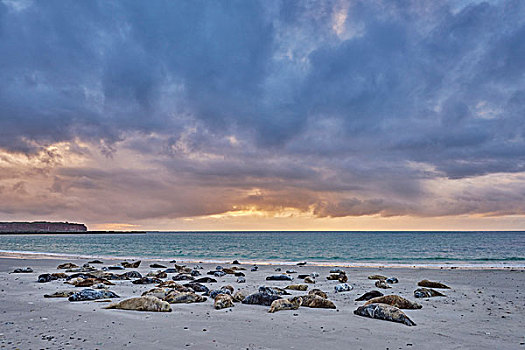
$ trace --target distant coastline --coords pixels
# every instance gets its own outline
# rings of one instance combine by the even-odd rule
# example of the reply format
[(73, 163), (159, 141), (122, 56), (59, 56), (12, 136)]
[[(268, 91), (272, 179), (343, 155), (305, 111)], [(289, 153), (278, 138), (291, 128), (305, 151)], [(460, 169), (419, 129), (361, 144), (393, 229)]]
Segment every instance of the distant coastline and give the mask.
[(76, 232), (70, 231), (71, 232), (59, 231), (49, 231), (27, 232), (23, 231), (17, 232), (6, 232), (0, 231), (0, 235), (39, 235), (46, 234), (59, 235), (76, 235), (99, 234), (146, 234), (148, 231), (80, 231)]

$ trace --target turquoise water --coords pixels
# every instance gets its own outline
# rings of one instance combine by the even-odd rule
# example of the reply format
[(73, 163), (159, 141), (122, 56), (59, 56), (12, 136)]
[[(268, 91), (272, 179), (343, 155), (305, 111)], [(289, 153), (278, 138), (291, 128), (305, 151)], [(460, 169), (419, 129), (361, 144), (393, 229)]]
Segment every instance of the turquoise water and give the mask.
[(129, 257), (212, 260), (229, 260), (294, 262), (301, 261), (336, 263), (379, 264), (441, 265), (454, 264), (481, 264), (491, 266), (525, 266), (525, 232), (509, 232), (504, 232), (173, 232), (138, 234), (20, 235), (0, 235), (0, 250), (5, 251), (53, 253), (57, 254), (110, 257)]

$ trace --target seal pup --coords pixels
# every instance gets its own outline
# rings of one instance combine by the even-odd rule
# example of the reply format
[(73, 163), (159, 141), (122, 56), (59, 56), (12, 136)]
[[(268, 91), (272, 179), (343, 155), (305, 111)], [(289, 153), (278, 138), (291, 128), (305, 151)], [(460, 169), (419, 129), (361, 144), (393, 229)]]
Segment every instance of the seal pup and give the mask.
[(122, 266), (126, 268), (138, 268), (140, 266), (141, 262), (141, 260), (139, 260), (131, 263), (126, 261), (122, 262), (121, 263)]
[(68, 290), (64, 290), (62, 291), (58, 291), (51, 294), (46, 294), (45, 293), (44, 298), (67, 298), (76, 293), (76, 291)]
[(292, 281), (293, 279), (293, 277), (283, 274), (279, 274), (281, 275), (274, 275), (268, 276), (267, 275), (266, 280), (271, 281)]
[(242, 301), (243, 304), (253, 304), (269, 306), (271, 305), (273, 301), (283, 298), (279, 295), (272, 295), (264, 293), (255, 293), (245, 297)]
[(331, 301), (327, 299), (317, 295), (311, 294), (307, 294), (309, 295), (305, 295), (291, 298), (290, 300), (294, 300), (296, 298), (300, 298), (302, 299), (301, 306), (312, 308), (319, 308), (336, 309), (336, 308), (335, 304)]
[(395, 322), (402, 323), (408, 326), (415, 326), (416, 324), (402, 311), (398, 308), (390, 305), (384, 304), (369, 304), (362, 306), (358, 307), (354, 312), (354, 314), (361, 316), (377, 319)]
[(335, 293), (350, 291), (354, 288), (350, 285), (346, 283), (342, 283), (334, 286)]
[(272, 287), (260, 286), (258, 290), (259, 293), (263, 293), (273, 295), (291, 295), (291, 293), (290, 293), (284, 289), (277, 287)]
[(308, 288), (308, 286), (304, 284), (293, 284), (286, 287), (284, 288), (286, 289), (300, 291), (306, 291)]
[(219, 294), (215, 297), (214, 302), (214, 308), (218, 310), (221, 309), (230, 307), (234, 307), (233, 300), (232, 296), (229, 294)]
[(446, 285), (439, 282), (430, 281), (425, 279), (419, 282), (418, 281), (418, 286), (430, 288), (446, 289), (450, 289), (450, 287)]
[(387, 278), (386, 276), (378, 275), (372, 275), (367, 277), (369, 278), (367, 279), (374, 280), (386, 280)]
[(374, 290), (367, 292), (355, 300), (356, 301), (367, 301), (374, 298), (383, 296), (384, 294), (378, 291)]
[(312, 277), (308, 276), (306, 277), (305, 277), (303, 281), (304, 281), (304, 283), (314, 284), (316, 283), (314, 279)]
[(142, 297), (135, 297), (123, 300), (117, 303), (110, 304), (109, 306), (105, 307), (105, 309), (112, 309), (133, 310), (140, 311), (163, 312), (170, 312), (172, 311), (171, 307), (168, 302), (164, 301), (152, 296), (146, 296)]
[(11, 272), (13, 273), (33, 273), (33, 269), (31, 267), (28, 267), (24, 268), (16, 268), (16, 269)]
[(444, 297), (447, 296), (435, 290), (428, 288), (419, 288), (414, 291), (414, 297), (417, 298), (425, 298), (436, 297), (440, 296)]
[(150, 264), (149, 267), (152, 268), (165, 268), (167, 267), (161, 264), (155, 263), (152, 264)]
[(68, 262), (68, 263), (61, 264), (57, 266), (57, 269), (70, 269), (79, 268), (79, 266), (73, 263)]
[(385, 295), (387, 296), (382, 296), (370, 299), (363, 305), (367, 305), (377, 303), (385, 304), (389, 305), (394, 306), (400, 309), (421, 309), (422, 307), (420, 304), (416, 303), (397, 295)]
[(195, 283), (216, 283), (217, 281), (216, 279), (208, 277), (204, 277), (194, 280)]
[(286, 299), (282, 299), (274, 300), (270, 306), (269, 313), (273, 313), (277, 311), (288, 310), (296, 310), (300, 307), (302, 302), (302, 298), (300, 297), (296, 297), (292, 300)]
[(93, 289), (84, 289), (84, 290), (77, 292), (70, 296), (69, 296), (68, 300), (72, 302), (81, 301), (86, 301), (100, 299), (115, 298), (119, 298), (119, 296), (113, 292), (111, 291), (105, 290), (101, 290), (97, 291)]
[(308, 295), (316, 295), (326, 299), (327, 298), (327, 294), (321, 290), (319, 289), (313, 289), (308, 292)]
[(192, 303), (203, 302), (207, 300), (207, 298), (199, 295), (192, 292), (180, 292), (173, 290), (166, 295), (163, 300), (171, 304), (182, 303)]
[(245, 296), (242, 292), (238, 291), (233, 295), (233, 298), (232, 296), (234, 302), (242, 302), (244, 300)]
[(392, 287), (388, 285), (385, 281), (386, 280), (378, 280), (375, 282), (375, 286), (378, 288), (387, 289), (392, 288)]

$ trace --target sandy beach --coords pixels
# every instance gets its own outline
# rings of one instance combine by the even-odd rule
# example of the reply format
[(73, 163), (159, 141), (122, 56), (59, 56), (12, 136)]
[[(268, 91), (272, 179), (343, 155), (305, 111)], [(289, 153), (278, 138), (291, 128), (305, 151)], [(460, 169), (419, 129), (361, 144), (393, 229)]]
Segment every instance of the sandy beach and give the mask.
[[(58, 280), (47, 283), (37, 283), (39, 274), (56, 272), (59, 264), (70, 261), (82, 266), (88, 259), (26, 258), (4, 257), (0, 258), (0, 347), (8, 349), (172, 349), (176, 348), (211, 349), (317, 349), (324, 347), (335, 349), (525, 349), (525, 300), (524, 295), (525, 269), (500, 269), (484, 270), (400, 268), (345, 268), (352, 291), (334, 294), (334, 287), (339, 281), (327, 280), (330, 268), (325, 266), (292, 266), (260, 265), (258, 271), (251, 272), (248, 264), (237, 265), (246, 268), (246, 283), (238, 283), (233, 275), (216, 278), (219, 282), (205, 285), (215, 290), (224, 285), (230, 285), (247, 295), (256, 292), (260, 285), (284, 287), (292, 283), (302, 283), (295, 274), (294, 281), (265, 281), (267, 276), (276, 274), (275, 269), (281, 267), (283, 271), (292, 268), (299, 274), (320, 273), (315, 285), (309, 285), (309, 289), (318, 288), (326, 292), (338, 309), (318, 309), (302, 307), (298, 309), (268, 313), (269, 306), (237, 304), (233, 307), (215, 311), (212, 298), (202, 303), (171, 305), (173, 312), (163, 313), (102, 309), (109, 304), (91, 301), (71, 302), (65, 298), (47, 299), (43, 295), (66, 289), (82, 290)], [(402, 324), (357, 316), (352, 312), (365, 303), (353, 301), (367, 291), (378, 290), (367, 277), (374, 273), (399, 278), (399, 283), (393, 284), (391, 289), (381, 290), (385, 294), (396, 294), (421, 304), (423, 309), (403, 311), (418, 325), (409, 327)], [(442, 282), (450, 286), (451, 290), (442, 290), (447, 297), (414, 299), (413, 292), (422, 278)], [(130, 280), (116, 280), (110, 290), (118, 294), (122, 299), (140, 295), (155, 285), (133, 285)], [(143, 274), (156, 270), (148, 266), (156, 262), (173, 268), (167, 260), (143, 260), (139, 268), (133, 269)], [(201, 264), (203, 277), (210, 270), (214, 270), (217, 264)], [(33, 273), (11, 273), (14, 269), (32, 267)], [(104, 266), (116, 264), (122, 260), (104, 260)], [(290, 291), (292, 295), (302, 295), (306, 292)], [(231, 267), (226, 261), (222, 266)], [(168, 281), (175, 274), (168, 274)], [(197, 262), (187, 265), (193, 267)]]

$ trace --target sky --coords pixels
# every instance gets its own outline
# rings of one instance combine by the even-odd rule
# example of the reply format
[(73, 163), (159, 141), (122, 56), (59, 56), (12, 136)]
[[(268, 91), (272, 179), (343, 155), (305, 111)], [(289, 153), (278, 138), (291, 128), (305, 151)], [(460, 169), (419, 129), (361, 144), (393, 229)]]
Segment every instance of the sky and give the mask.
[(379, 0), (289, 1), (140, 1), (0, 0), (0, 221), (54, 220), (86, 223), (90, 229), (147, 230), (525, 230), (525, 1), (383, 1)]

